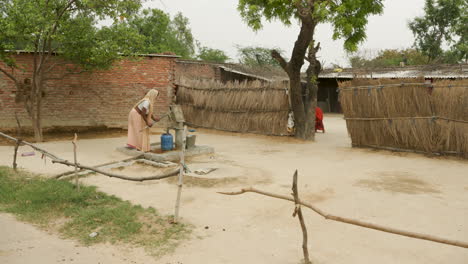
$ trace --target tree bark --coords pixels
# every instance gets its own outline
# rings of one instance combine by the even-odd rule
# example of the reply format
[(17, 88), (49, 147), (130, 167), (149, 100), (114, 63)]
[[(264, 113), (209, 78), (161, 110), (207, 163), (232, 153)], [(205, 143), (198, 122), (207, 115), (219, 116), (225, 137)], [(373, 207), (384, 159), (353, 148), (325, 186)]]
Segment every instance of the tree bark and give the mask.
[[(315, 130), (315, 115), (314, 113), (315, 107), (312, 108), (314, 99), (316, 103), (317, 92), (314, 93), (313, 89), (309, 89), (309, 84), (307, 89), (303, 89), (301, 78), (301, 69), (304, 64), (307, 50), (313, 42), (314, 31), (317, 23), (312, 17), (313, 9), (313, 2), (311, 2), (307, 8), (302, 8), (298, 10), (301, 23), (301, 30), (295, 43), (290, 61), (286, 63), (286, 62), (277, 51), (272, 51), (272, 56), (277, 60), (289, 76), (290, 86), (291, 105), (294, 116), (295, 128), (295, 137), (304, 140), (314, 140)], [(315, 78), (317, 80), (318, 72), (313, 71), (313, 74), (316, 74)], [(315, 57), (316, 50), (313, 56)], [(314, 94), (316, 96), (310, 96)]]
[(42, 110), (42, 92), (44, 83), (43, 80), (43, 70), (42, 63), (44, 63), (44, 54), (39, 54), (40, 59), (40, 63), (38, 64), (35, 63), (36, 67), (33, 72), (31, 88), (30, 96), (29, 98), (30, 110), (29, 114), (31, 119), (34, 133), (35, 141), (38, 142), (43, 142), (43, 134), (41, 118), (42, 118), (41, 114)]

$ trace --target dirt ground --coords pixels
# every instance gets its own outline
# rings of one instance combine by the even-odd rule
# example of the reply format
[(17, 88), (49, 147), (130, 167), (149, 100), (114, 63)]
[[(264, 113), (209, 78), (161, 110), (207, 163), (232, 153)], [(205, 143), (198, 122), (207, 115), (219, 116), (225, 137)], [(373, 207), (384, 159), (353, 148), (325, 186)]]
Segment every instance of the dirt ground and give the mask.
[[(449, 158), (434, 158), (413, 154), (350, 148), (344, 120), (339, 115), (325, 115), (327, 134), (318, 134), (316, 143), (304, 143), (291, 138), (270, 137), (203, 130), (196, 130), (198, 144), (214, 146), (216, 154), (188, 160), (189, 169), (214, 167), (219, 169), (201, 178), (189, 177), (183, 190), (181, 214), (184, 220), (196, 226), (191, 239), (182, 243), (174, 252), (157, 259), (148, 256), (140, 249), (123, 248), (112, 245), (85, 247), (19, 222), (9, 215), (0, 215), (0, 263), (148, 263), (168, 264), (229, 263), (259, 263), (298, 264), (302, 256), (302, 235), (298, 220), (292, 217), (293, 205), (289, 202), (253, 194), (244, 194), (240, 196), (222, 196), (216, 191), (234, 191), (250, 185), (262, 190), (288, 195), (291, 191), (292, 176), (296, 168), (299, 172), (299, 191), (302, 199), (312, 203), (328, 213), (411, 231), (468, 242), (468, 161)], [(385, 263), (468, 264), (468, 250), (380, 232), (326, 220), (304, 208), (309, 237), (309, 251), (315, 264)], [(162, 213), (173, 214), (176, 192), (175, 179), (140, 183), (130, 182), (94, 175), (82, 180), (87, 184), (96, 185), (103, 191), (145, 206), (153, 206)], [(78, 158), (81, 163), (91, 165), (127, 158), (115, 149), (125, 143), (125, 137), (80, 140)], [(35, 157), (21, 157), (18, 162), (22, 168), (49, 175), (71, 170), (64, 166), (45, 163), (37, 153)], [(54, 153), (70, 160), (73, 156), (71, 142), (64, 141), (39, 144)], [(142, 176), (154, 173), (150, 168), (139, 165), (121, 170), (118, 173)], [(0, 164), (11, 166), (13, 148), (4, 146), (0, 148)], [(25, 146), (20, 152), (30, 150)], [(152, 139), (158, 141), (156, 134)]]

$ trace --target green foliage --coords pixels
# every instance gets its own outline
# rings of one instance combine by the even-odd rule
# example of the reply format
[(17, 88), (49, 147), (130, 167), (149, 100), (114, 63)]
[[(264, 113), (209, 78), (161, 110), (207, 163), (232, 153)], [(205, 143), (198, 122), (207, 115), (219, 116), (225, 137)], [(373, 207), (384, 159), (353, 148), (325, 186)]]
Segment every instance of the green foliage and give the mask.
[[(468, 42), (468, 0), (426, 0), (424, 11), (425, 15), (422, 17), (416, 17), (409, 23), (409, 27), (415, 36), (415, 47), (428, 57), (431, 61), (442, 62), (457, 62), (467, 60)], [(446, 43), (449, 47), (449, 51), (444, 51), (443, 47)]]
[(274, 49), (281, 54), (285, 52), (278, 48), (269, 49), (269, 48), (253, 46), (243, 46), (237, 45), (236, 47), (238, 51), (239, 63), (246, 65), (253, 66), (264, 66), (266, 65), (278, 67), (280, 66), (278, 62), (271, 56), (271, 51)]
[(175, 40), (172, 44), (176, 53), (184, 58), (189, 58), (193, 57), (195, 50), (195, 44), (193, 35), (189, 26), (189, 20), (185, 17), (180, 12), (173, 18), (171, 27), (175, 37), (176, 42)]
[(224, 63), (230, 59), (224, 51), (203, 46), (199, 48), (198, 60), (199, 59), (205, 61), (221, 63)]
[(375, 57), (362, 51), (352, 54), (349, 58), (350, 63), (353, 68), (365, 68), (382, 67), (386, 67), (399, 66), (402, 61), (407, 65), (423, 65), (428, 64), (429, 58), (420, 52), (415, 49), (406, 49), (402, 50), (394, 49), (388, 49), (384, 50), (379, 50)]
[[(113, 242), (118, 241), (132, 243), (146, 247), (150, 252), (156, 254), (171, 249), (177, 244), (177, 240), (184, 238), (184, 234), (190, 231), (188, 226), (181, 224), (171, 225), (169, 216), (161, 216), (152, 208), (145, 209), (140, 206), (133, 205), (116, 197), (97, 191), (95, 187), (82, 186), (78, 192), (71, 182), (43, 178), (24, 172), (17, 173), (6, 167), (0, 167), (0, 211), (11, 213), (16, 215), (22, 220), (59, 231), (64, 236), (77, 239), (86, 244)], [(89, 234), (96, 231), (100, 232), (98, 236), (94, 238), (89, 237)]]
[(171, 52), (183, 57), (184, 58), (191, 58), (194, 56), (195, 48), (194, 39), (189, 26), (189, 20), (180, 13), (177, 14), (172, 20), (168, 14), (158, 9), (145, 9), (138, 16), (132, 17), (129, 21), (129, 26), (137, 31), (141, 35), (143, 36), (145, 45), (140, 49), (141, 53), (156, 53)]
[[(140, 8), (140, 0), (77, 0), (73, 1), (53, 0), (40, 0), (36, 1), (22, 0), (5, 0), (0, 6), (1, 21), (0, 26), (0, 59), (10, 65), (14, 65), (13, 59), (4, 50), (9, 49), (22, 49), (33, 52), (54, 52), (86, 69), (101, 68), (107, 68), (123, 54), (130, 54), (135, 51), (135, 47), (142, 44), (140, 36), (135, 32), (123, 27), (118, 21), (119, 17), (125, 17), (133, 15)], [(96, 26), (100, 20), (110, 18), (115, 21), (113, 26), (100, 28)]]
[(366, 37), (365, 31), (369, 16), (373, 14), (380, 14), (383, 10), (383, 0), (341, 0), (333, 1), (285, 0), (277, 0), (273, 1), (267, 0), (239, 0), (238, 9), (242, 17), (252, 29), (257, 30), (262, 29), (263, 19), (269, 21), (278, 20), (286, 25), (290, 25), (298, 19), (300, 14), (300, 9), (307, 6), (310, 1), (314, 3), (313, 11), (311, 15), (314, 20), (318, 23), (331, 23), (333, 27), (333, 39), (344, 39), (344, 48), (349, 51), (353, 51), (357, 50), (358, 44), (363, 41)]

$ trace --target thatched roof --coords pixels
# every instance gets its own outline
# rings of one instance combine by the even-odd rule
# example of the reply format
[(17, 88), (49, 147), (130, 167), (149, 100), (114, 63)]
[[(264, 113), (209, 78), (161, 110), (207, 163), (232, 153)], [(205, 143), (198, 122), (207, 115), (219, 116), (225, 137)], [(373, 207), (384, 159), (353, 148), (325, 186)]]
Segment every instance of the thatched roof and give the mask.
[(386, 78), (393, 78), (397, 79), (404, 78), (417, 78), (422, 77), (426, 78), (443, 79), (459, 78), (464, 79), (468, 78), (468, 64), (463, 64), (459, 65), (434, 65), (412, 66), (400, 67), (378, 68), (359, 68), (337, 69), (325, 69), (320, 73), (319, 78), (345, 79), (364, 78), (375, 78), (379, 79)]

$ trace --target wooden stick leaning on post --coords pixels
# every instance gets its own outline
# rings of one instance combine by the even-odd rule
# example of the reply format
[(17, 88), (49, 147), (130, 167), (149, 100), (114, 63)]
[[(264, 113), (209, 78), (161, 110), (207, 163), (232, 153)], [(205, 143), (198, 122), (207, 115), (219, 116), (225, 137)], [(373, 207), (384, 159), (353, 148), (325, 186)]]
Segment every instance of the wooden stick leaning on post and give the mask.
[[(41, 148), (36, 146), (31, 143), (24, 141), (22, 141), (21, 144), (29, 146), (35, 150), (42, 153), (52, 159), (61, 160), (57, 156)], [(0, 131), (0, 136), (4, 137), (15, 142), (17, 142), (20, 140), (16, 138), (15, 138), (1, 132)]]
[[(435, 242), (443, 244), (450, 245), (463, 248), (468, 248), (468, 244), (467, 242), (452, 240), (424, 234), (396, 229), (396, 228), (387, 227), (379, 225), (358, 220), (342, 217), (331, 215), (324, 212), (320, 209), (313, 205), (299, 200), (299, 204), (300, 204), (312, 210), (326, 219), (367, 228), (389, 233), (424, 240)], [(249, 188), (244, 188), (237, 192), (218, 192), (219, 194), (228, 195), (238, 195), (249, 192), (256, 193), (267, 196), (280, 199), (294, 202), (294, 199), (287, 196), (267, 192), (248, 187)]]
[[(143, 154), (130, 158), (119, 161), (114, 161), (101, 164), (93, 166), (94, 169), (98, 168), (119, 163), (122, 163), (129, 162), (129, 161), (141, 159), (141, 158), (145, 156)], [(59, 178), (71, 175), (75, 173), (74, 169), (73, 171), (69, 171), (67, 172), (61, 173), (50, 178), (56, 179), (60, 179)], [(86, 171), (86, 169), (82, 169), (78, 170), (78, 174), (79, 173)]]
[[(130, 177), (122, 175), (115, 174), (103, 171), (99, 169), (88, 166), (82, 165), (78, 163), (77, 162), (77, 167), (82, 169), (87, 170), (93, 171), (98, 173), (112, 178), (116, 178), (131, 181), (140, 181), (138, 182), (153, 180), (158, 180), (175, 176), (179, 174), (179, 170), (184, 168), (177, 168), (166, 173), (159, 175), (143, 177)], [(52, 163), (56, 163), (63, 164), (69, 166), (75, 166), (75, 164), (67, 161), (65, 160), (52, 160)]]
[[(25, 141), (21, 141), (21, 144), (27, 145), (31, 147), (35, 150), (52, 159), (52, 163), (57, 163), (69, 166), (75, 167), (75, 166), (83, 170), (89, 170), (109, 177), (132, 181), (139, 181), (139, 182), (151, 180), (158, 180), (178, 175), (180, 168), (175, 169), (160, 175), (151, 176), (145, 177), (138, 177), (138, 178), (115, 174), (106, 172), (93, 167), (88, 166), (77, 163), (76, 164), (60, 158), (57, 156), (45, 150), (30, 143)], [(13, 141), (18, 142), (19, 140), (4, 133), (0, 132), (0, 136), (4, 137)]]
[(176, 201), (174, 219), (174, 224), (178, 222), (180, 203), (181, 193), (182, 192), (183, 182), (184, 169), (185, 159), (186, 138), (187, 132), (187, 126), (184, 126), (183, 133), (182, 135), (183, 139), (180, 154), (180, 168), (178, 182), (178, 191)]
[(294, 209), (293, 217), (298, 216), (301, 227), (301, 228), (303, 235), (303, 243), (302, 247), (304, 256), (304, 260), (305, 264), (312, 264), (309, 257), (308, 246), (308, 242), (307, 230), (303, 216), (299, 197), (297, 184), (298, 172), (297, 170), (296, 170), (293, 177), (293, 183), (292, 188), (295, 206), (295, 211)]

